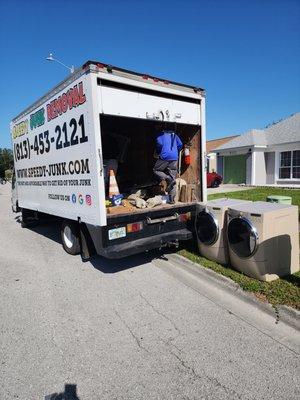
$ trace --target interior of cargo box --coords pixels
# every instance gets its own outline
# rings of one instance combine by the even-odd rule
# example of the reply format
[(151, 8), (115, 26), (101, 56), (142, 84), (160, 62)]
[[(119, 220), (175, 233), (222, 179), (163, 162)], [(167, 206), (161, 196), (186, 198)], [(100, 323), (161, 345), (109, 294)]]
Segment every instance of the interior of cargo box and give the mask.
[[(153, 207), (149, 207), (149, 211), (174, 206), (166, 201), (168, 194), (163, 182), (159, 185), (152, 169), (157, 159), (155, 152), (157, 135), (163, 130), (174, 131), (180, 138), (185, 148), (189, 150), (189, 157), (185, 157), (184, 148), (179, 156), (178, 171), (176, 182), (176, 188), (175, 205), (190, 203), (201, 200), (200, 183), (200, 164), (201, 126), (140, 119), (115, 116), (100, 115), (103, 160), (104, 168), (107, 211), (108, 215), (145, 211), (144, 207), (140, 208), (129, 198), (137, 192), (145, 202), (155, 196), (162, 197), (162, 203)], [(123, 198), (120, 205), (111, 204), (110, 191), (110, 170), (113, 170), (118, 189)]]

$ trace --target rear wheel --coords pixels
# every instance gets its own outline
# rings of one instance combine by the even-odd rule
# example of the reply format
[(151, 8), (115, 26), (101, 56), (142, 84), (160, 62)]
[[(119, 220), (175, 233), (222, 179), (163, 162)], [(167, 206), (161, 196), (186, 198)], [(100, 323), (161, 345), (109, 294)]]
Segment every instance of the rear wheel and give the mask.
[(76, 255), (80, 253), (79, 229), (77, 222), (72, 221), (68, 220), (64, 220), (62, 223), (61, 228), (61, 238), (63, 247), (66, 252), (72, 255)]
[(215, 188), (219, 187), (220, 183), (218, 179), (215, 179), (212, 184), (212, 187)]

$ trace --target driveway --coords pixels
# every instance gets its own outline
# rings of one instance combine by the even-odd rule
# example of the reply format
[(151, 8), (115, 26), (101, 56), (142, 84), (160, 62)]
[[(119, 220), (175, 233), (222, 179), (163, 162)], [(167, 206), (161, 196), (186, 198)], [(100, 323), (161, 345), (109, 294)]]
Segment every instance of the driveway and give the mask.
[(219, 187), (215, 188), (208, 188), (207, 190), (207, 194), (225, 193), (239, 191), (250, 190), (256, 188), (252, 186), (251, 187), (247, 186), (240, 185), (236, 184), (221, 184)]
[(56, 224), (44, 225), (29, 229), (21, 228), (18, 217), (10, 212), (9, 185), (0, 186), (0, 297), (0, 400), (20, 400), (54, 399), (53, 393), (61, 394), (57, 398), (88, 400), (134, 400), (265, 399), (299, 399), (299, 332), (280, 321), (277, 325), (275, 315), (264, 313), (260, 308), (212, 280), (207, 279), (201, 268), (190, 268), (175, 257), (154, 252), (112, 262), (97, 256), (84, 264), (79, 256), (70, 256), (62, 250)]

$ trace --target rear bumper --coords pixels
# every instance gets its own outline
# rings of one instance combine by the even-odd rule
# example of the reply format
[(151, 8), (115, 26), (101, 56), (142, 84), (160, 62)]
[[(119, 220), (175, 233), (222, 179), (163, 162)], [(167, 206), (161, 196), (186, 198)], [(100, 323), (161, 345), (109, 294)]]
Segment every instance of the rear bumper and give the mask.
[(138, 239), (132, 240), (132, 241), (109, 246), (100, 250), (99, 254), (107, 258), (116, 259), (128, 256), (150, 250), (162, 247), (176, 240), (180, 241), (192, 239), (193, 235), (191, 231), (187, 229), (181, 229), (179, 230), (165, 233)]

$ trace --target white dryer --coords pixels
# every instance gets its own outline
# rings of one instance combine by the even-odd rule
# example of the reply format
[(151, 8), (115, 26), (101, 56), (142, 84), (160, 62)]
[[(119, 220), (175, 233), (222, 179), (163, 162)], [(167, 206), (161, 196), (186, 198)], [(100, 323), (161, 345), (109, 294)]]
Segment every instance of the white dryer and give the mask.
[(255, 202), (247, 204), (241, 204), (229, 207), (227, 215), (228, 220), (227, 231), (229, 250), (230, 262), (233, 267), (251, 277), (264, 281), (271, 281), (281, 276), (285, 276), (299, 271), (298, 207), (289, 205), (264, 202)]
[(197, 204), (197, 211), (195, 223), (199, 250), (200, 254), (209, 259), (222, 264), (227, 264), (229, 260), (226, 232), (226, 226), (227, 220), (226, 215), (228, 208), (242, 203), (250, 203), (249, 201), (225, 198), (208, 201), (206, 204)]

